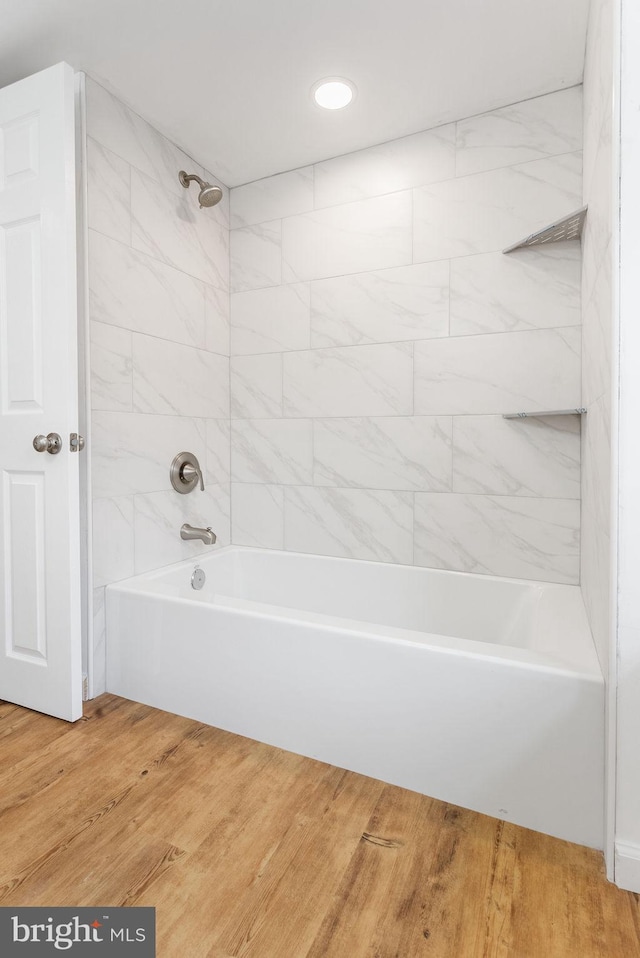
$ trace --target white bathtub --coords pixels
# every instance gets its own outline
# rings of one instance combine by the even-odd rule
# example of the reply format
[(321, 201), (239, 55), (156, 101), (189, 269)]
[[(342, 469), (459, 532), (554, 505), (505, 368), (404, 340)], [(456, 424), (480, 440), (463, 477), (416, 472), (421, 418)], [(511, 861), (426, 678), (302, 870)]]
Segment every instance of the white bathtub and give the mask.
[[(107, 684), (110, 692), (581, 844), (602, 848), (604, 716), (603, 683), (578, 587), (438, 571), (396, 565), (227, 546), (202, 557), (107, 587)], [(191, 589), (191, 575), (197, 563), (208, 577), (202, 592)]]

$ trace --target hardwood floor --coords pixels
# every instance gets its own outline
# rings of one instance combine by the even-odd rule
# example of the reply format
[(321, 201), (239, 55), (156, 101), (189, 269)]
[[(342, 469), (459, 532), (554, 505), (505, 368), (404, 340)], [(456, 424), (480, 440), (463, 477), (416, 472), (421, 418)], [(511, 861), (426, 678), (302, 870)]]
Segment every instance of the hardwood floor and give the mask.
[(87, 704), (84, 719), (72, 726), (9, 704), (0, 704), (0, 905), (152, 905), (157, 908), (158, 958), (541, 958), (640, 958), (639, 897), (606, 883), (600, 854), (107, 694)]

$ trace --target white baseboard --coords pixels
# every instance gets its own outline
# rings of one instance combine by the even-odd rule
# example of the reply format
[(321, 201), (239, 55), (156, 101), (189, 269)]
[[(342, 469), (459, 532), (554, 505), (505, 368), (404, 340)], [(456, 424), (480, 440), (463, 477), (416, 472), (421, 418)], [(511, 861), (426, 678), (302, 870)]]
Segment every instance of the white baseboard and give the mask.
[(620, 888), (634, 892), (640, 893), (640, 846), (615, 842), (615, 884)]

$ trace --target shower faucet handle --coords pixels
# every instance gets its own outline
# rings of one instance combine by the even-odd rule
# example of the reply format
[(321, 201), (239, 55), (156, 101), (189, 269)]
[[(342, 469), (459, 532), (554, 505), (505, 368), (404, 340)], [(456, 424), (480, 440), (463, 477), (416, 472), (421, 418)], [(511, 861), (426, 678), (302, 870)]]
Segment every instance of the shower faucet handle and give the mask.
[(194, 482), (197, 483), (199, 481), (201, 491), (204, 491), (204, 486), (203, 475), (199, 464), (196, 459), (194, 465), (187, 463), (182, 467), (181, 474), (182, 481), (186, 483)]
[(186, 494), (192, 492), (199, 484), (202, 491), (204, 491), (204, 482), (203, 473), (198, 460), (196, 456), (192, 453), (186, 451), (178, 454), (173, 460), (170, 469), (170, 480), (174, 489), (181, 494)]

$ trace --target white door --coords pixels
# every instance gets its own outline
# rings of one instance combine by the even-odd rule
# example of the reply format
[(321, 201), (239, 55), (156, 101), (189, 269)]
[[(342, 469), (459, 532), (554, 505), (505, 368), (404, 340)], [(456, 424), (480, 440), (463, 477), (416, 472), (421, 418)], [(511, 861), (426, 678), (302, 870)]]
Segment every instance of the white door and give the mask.
[[(78, 410), (74, 96), (73, 71), (67, 64), (61, 64), (0, 90), (0, 698), (72, 721), (82, 715), (81, 630), (80, 606), (79, 453), (70, 451), (70, 434), (78, 430)], [(57, 454), (34, 449), (34, 436), (60, 435), (61, 449)]]

